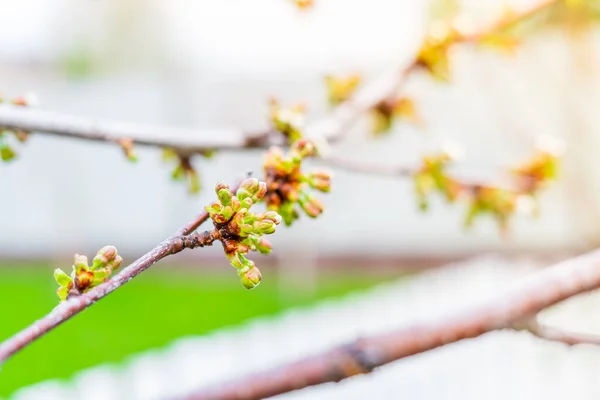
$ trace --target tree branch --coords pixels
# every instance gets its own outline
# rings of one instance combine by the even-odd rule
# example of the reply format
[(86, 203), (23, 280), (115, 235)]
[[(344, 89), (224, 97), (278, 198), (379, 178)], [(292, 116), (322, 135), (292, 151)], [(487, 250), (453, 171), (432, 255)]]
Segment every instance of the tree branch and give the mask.
[(368, 373), (378, 367), (397, 360), (465, 339), (474, 338), (495, 330), (510, 329), (518, 322), (536, 315), (542, 310), (571, 297), (600, 287), (600, 249), (565, 261), (534, 274), (511, 291), (487, 302), (481, 303), (438, 321), (415, 325), (384, 334), (361, 338), (351, 343), (268, 371), (260, 372), (209, 388), (202, 388), (187, 398), (192, 399), (230, 400), (237, 399), (249, 400), (266, 398), (310, 386), (330, 382), (337, 382), (354, 375)]
[[(107, 281), (78, 296), (70, 298), (57, 306), (48, 314), (23, 330), (0, 344), (0, 364), (4, 361), (29, 344), (117, 289), (154, 264), (167, 256), (178, 253), (187, 248), (210, 246), (216, 238), (213, 231), (187, 235), (178, 235), (167, 239)], [(184, 229), (189, 230), (192, 224), (188, 224)], [(196, 220), (195, 224), (201, 221)]]
[(22, 107), (0, 104), (0, 126), (4, 128), (43, 133), (85, 140), (113, 142), (130, 139), (134, 144), (150, 146), (166, 147), (183, 150), (187, 153), (198, 153), (210, 149), (236, 149), (249, 147), (264, 146), (269, 136), (269, 132), (257, 133), (246, 133), (236, 130), (216, 130), (202, 131), (182, 128), (164, 127), (109, 121), (42, 110), (29, 107)]
[(540, 324), (534, 317), (521, 328), (518, 324), (514, 329), (521, 330), (525, 330), (537, 337), (545, 340), (563, 343), (570, 346), (583, 344), (600, 345), (600, 336), (598, 335), (566, 331), (558, 328), (542, 324)]

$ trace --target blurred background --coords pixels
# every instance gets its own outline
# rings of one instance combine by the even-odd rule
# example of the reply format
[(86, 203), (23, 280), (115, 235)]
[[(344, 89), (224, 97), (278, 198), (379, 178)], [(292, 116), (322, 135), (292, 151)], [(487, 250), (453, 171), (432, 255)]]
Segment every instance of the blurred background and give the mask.
[[(468, 231), (462, 226), (466, 209), (434, 200), (427, 214), (419, 212), (411, 180), (335, 171), (333, 192), (322, 197), (328, 208), (318, 220), (303, 218), (291, 229), (281, 228), (273, 238), (275, 251), (268, 257), (256, 257), (265, 278), (258, 290), (244, 292), (218, 246), (172, 257), (14, 357), (0, 370), (0, 396), (9, 396), (19, 388), (50, 379), (70, 379), (81, 370), (101, 364), (123, 365), (132, 355), (162, 347), (181, 337), (196, 337), (261, 316), (276, 315), (294, 307), (318, 307), (319, 300), (337, 298), (342, 306), (348, 293), (364, 292), (363, 301), (379, 299), (379, 284), (392, 281), (407, 289), (420, 270), (491, 252), (502, 260), (526, 259), (528, 268), (597, 245), (600, 219), (598, 165), (600, 115), (594, 108), (600, 102), (597, 31), (570, 34), (560, 29), (545, 29), (526, 39), (513, 55), (462, 46), (452, 57), (452, 78), (449, 84), (439, 84), (424, 74), (411, 76), (405, 90), (416, 100), (425, 128), (397, 122), (392, 133), (377, 139), (368, 134), (368, 121), (361, 122), (332, 150), (349, 158), (386, 163), (414, 163), (445, 141), (459, 142), (466, 152), (461, 174), (494, 179), (500, 169), (528, 158), (539, 135), (553, 135), (568, 144), (559, 182), (542, 194), (540, 217), (515, 216), (508, 238), (502, 238), (493, 220), (480, 220)], [(328, 74), (360, 73), (366, 83), (391, 68), (410, 64), (423, 40), (430, 16), (430, 1), (348, 0), (341, 2), (317, 0), (311, 9), (301, 12), (288, 0), (158, 1), (0, 0), (0, 91), (8, 98), (35, 91), (42, 109), (124, 121), (203, 129), (220, 128), (265, 129), (268, 125), (268, 98), (275, 95), (284, 104), (307, 103), (309, 121), (321, 118), (329, 111), (323, 77)], [(53, 268), (69, 269), (75, 252), (90, 256), (104, 244), (115, 244), (127, 262), (144, 253), (196, 214), (213, 198), (212, 187), (218, 179), (232, 182), (248, 172), (261, 173), (262, 151), (217, 153), (213, 159), (194, 158), (204, 188), (199, 195), (189, 195), (184, 185), (170, 180), (171, 167), (162, 161), (160, 150), (138, 147), (139, 163), (128, 163), (118, 146), (33, 134), (14, 162), (0, 164), (0, 305), (0, 339), (5, 339), (56, 305)], [(462, 2), (467, 22), (483, 26), (503, 13), (506, 6), (525, 7), (533, 1), (470, 0)], [(375, 193), (385, 190), (395, 213), (363, 213)], [(458, 268), (446, 296), (465, 290), (470, 275)], [(402, 308), (431, 297), (431, 290), (413, 290), (413, 297), (396, 298)], [(491, 287), (504, 280), (495, 267), (485, 278)], [(123, 398), (152, 398), (158, 391), (134, 392)], [(354, 332), (351, 321), (339, 320), (337, 328)], [(429, 302), (422, 310), (429, 315), (441, 305)], [(294, 346), (273, 339), (280, 347)]]

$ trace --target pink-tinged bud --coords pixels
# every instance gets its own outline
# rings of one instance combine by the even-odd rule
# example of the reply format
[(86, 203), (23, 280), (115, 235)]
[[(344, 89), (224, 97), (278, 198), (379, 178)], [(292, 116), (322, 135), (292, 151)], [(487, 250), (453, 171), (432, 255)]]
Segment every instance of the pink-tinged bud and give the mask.
[(96, 257), (98, 257), (101, 261), (105, 263), (114, 260), (117, 255), (117, 250), (115, 246), (107, 245), (100, 249), (97, 253)]
[(233, 197), (231, 201), (231, 206), (235, 212), (237, 212), (239, 211), (241, 207), (241, 203), (239, 199), (237, 197)]
[(219, 181), (215, 186), (215, 193), (218, 195), (221, 190), (226, 189), (224, 190), (229, 190), (229, 185), (226, 183), (222, 181)]
[(244, 180), (243, 180), (240, 185), (240, 189), (244, 189), (250, 193), (252, 195), (258, 191), (259, 187), (259, 181), (255, 178), (248, 178)]
[(76, 254), (74, 258), (74, 266), (77, 274), (82, 273), (80, 272), (85, 271), (89, 270), (88, 262), (87, 257), (82, 255)]
[(324, 206), (321, 202), (316, 199), (312, 198), (311, 197), (308, 201), (302, 202), (300, 204), (302, 208), (306, 213), (309, 217), (315, 218), (320, 215), (323, 211), (324, 210)]
[(252, 289), (258, 286), (262, 279), (262, 275), (260, 271), (257, 267), (247, 267), (240, 270), (239, 273), (241, 280), (242, 285), (247, 289)]
[(123, 259), (121, 256), (117, 255), (114, 260), (113, 260), (108, 263), (107, 262), (107, 267), (109, 267), (113, 271), (119, 268), (122, 263)]
[(255, 194), (254, 194), (253, 198), (255, 201), (256, 202), (264, 197), (267, 192), (267, 185), (265, 182), (261, 181), (259, 183), (259, 187)]
[(262, 254), (269, 254), (271, 251), (273, 247), (272, 243), (265, 239), (261, 239), (256, 243), (256, 247), (258, 251)]
[(269, 220), (273, 222), (278, 225), (279, 224), (281, 223), (282, 219), (282, 217), (275, 211), (267, 211), (264, 215), (264, 219), (267, 220)]

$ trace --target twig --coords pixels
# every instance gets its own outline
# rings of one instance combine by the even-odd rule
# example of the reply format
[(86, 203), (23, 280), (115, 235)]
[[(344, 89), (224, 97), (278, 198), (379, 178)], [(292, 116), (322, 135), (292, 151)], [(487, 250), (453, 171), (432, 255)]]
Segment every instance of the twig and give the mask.
[(269, 136), (269, 132), (251, 134), (235, 130), (226, 130), (202, 131), (182, 128), (164, 127), (109, 121), (48, 111), (27, 107), (20, 107), (1, 104), (0, 109), (0, 127), (25, 131), (45, 133), (79, 139), (95, 141), (102, 141), (118, 143), (123, 140), (128, 139), (138, 145), (166, 147), (182, 150), (188, 153), (199, 153), (208, 149), (236, 149), (249, 147), (264, 146)]
[(521, 330), (525, 330), (537, 337), (545, 340), (563, 343), (570, 346), (583, 344), (600, 345), (600, 336), (598, 335), (566, 331), (558, 328), (542, 324), (540, 324), (534, 317), (521, 327), (522, 326), (517, 325), (516, 329)]
[(460, 312), (438, 321), (411, 326), (385, 334), (361, 338), (349, 344), (267, 371), (257, 373), (222, 384), (198, 390), (187, 398), (192, 399), (230, 400), (237, 399), (260, 399), (327, 382), (337, 382), (354, 375), (368, 373), (378, 367), (403, 358), (465, 339), (474, 338), (492, 331), (512, 328), (515, 323), (536, 315), (542, 310), (571, 297), (600, 287), (600, 249), (565, 261), (536, 273), (509, 292), (487, 302), (476, 304)]
[[(23, 330), (0, 344), (0, 363), (35, 340), (58, 326), (131, 280), (136, 276), (163, 258), (180, 252), (187, 248), (202, 247), (212, 245), (215, 238), (210, 231), (188, 235), (178, 235), (167, 239), (125, 268), (119, 273), (106, 282), (95, 287), (89, 291), (79, 296), (71, 298), (61, 303), (48, 314)], [(185, 226), (187, 232), (191, 228), (191, 223)], [(194, 224), (202, 222), (199, 218)]]

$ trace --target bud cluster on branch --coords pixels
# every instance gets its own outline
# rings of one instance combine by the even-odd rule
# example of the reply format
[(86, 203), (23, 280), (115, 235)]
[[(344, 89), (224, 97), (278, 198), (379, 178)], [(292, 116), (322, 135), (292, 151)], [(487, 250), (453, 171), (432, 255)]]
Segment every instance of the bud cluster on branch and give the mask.
[[(29, 132), (21, 129), (7, 129), (9, 128), (2, 129), (0, 126), (0, 160), (7, 162), (12, 160), (18, 155), (10, 144), (11, 136), (18, 142), (23, 143), (28, 140)], [(8, 103), (17, 106), (22, 107), (35, 106), (37, 102), (36, 97), (32, 94), (27, 94), (29, 95), (22, 96), (9, 100), (0, 97), (0, 103)]]
[(86, 292), (105, 281), (121, 264), (123, 260), (117, 253), (117, 249), (113, 246), (106, 246), (99, 250), (94, 258), (91, 267), (88, 263), (87, 257), (82, 255), (76, 254), (74, 258), (74, 263), (71, 274), (67, 275), (61, 268), (54, 271), (54, 277), (59, 286), (57, 293), (61, 302), (72, 296), (76, 296)]
[(325, 192), (329, 192), (331, 188), (331, 174), (324, 171), (317, 171), (304, 173), (301, 168), (303, 159), (317, 154), (313, 142), (306, 139), (299, 139), (293, 143), (287, 155), (278, 147), (273, 147), (269, 149), (265, 157), (264, 164), (265, 179), (267, 187), (267, 194), (265, 198), (265, 202), (270, 210), (278, 211), (286, 225), (291, 225), (293, 221), (300, 217), (296, 206), (297, 204), (309, 217), (315, 218), (323, 212), (325, 206), (310, 193), (309, 189)]
[(277, 225), (281, 222), (281, 217), (274, 211), (268, 211), (264, 213), (254, 213), (250, 211), (251, 207), (259, 202), (267, 192), (267, 187), (266, 183), (253, 178), (248, 178), (241, 183), (239, 188), (234, 194), (226, 183), (220, 182), (215, 187), (218, 200), (205, 208), (213, 222), (218, 238), (222, 243), (225, 253), (231, 264), (237, 269), (243, 285), (249, 289), (256, 287), (261, 281), (262, 275), (252, 260), (245, 257), (249, 251), (258, 251), (263, 254), (268, 254), (272, 248), (272, 244), (261, 236), (274, 233)]

